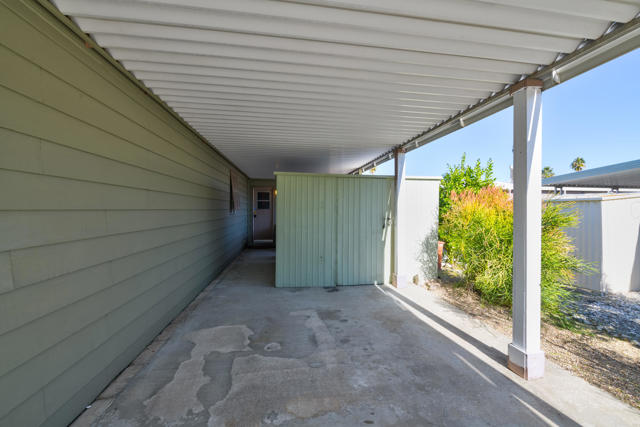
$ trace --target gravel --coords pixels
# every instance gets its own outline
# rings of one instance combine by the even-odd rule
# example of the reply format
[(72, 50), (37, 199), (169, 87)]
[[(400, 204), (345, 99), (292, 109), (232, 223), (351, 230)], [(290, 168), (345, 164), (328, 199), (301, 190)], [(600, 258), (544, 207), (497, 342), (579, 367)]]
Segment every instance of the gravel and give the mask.
[(579, 289), (574, 291), (575, 299), (572, 303), (568, 304), (566, 313), (570, 315), (577, 321), (591, 328), (597, 333), (602, 333), (631, 342), (635, 346), (640, 347), (640, 293), (636, 292), (625, 294), (607, 294)]

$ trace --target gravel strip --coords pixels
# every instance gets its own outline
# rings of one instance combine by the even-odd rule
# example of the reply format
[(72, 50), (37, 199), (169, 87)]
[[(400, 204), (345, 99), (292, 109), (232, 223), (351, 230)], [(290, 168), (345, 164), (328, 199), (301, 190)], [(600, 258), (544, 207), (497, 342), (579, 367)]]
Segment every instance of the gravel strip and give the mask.
[(630, 341), (635, 346), (640, 348), (640, 293), (634, 292), (626, 294), (607, 294), (579, 289), (574, 291), (575, 300), (568, 305), (570, 315), (577, 321), (591, 328), (600, 333), (605, 333), (611, 336)]

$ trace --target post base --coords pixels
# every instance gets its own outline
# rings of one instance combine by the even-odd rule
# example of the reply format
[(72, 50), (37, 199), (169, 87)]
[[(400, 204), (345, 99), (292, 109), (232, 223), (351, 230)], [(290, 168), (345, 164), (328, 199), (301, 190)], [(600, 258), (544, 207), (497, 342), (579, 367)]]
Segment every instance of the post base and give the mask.
[(545, 359), (544, 352), (540, 351), (526, 353), (512, 343), (508, 347), (508, 368), (520, 376), (527, 380), (542, 378), (544, 374)]
[(408, 278), (407, 276), (393, 273), (392, 276), (391, 285), (397, 288), (403, 288), (408, 287), (411, 283)]

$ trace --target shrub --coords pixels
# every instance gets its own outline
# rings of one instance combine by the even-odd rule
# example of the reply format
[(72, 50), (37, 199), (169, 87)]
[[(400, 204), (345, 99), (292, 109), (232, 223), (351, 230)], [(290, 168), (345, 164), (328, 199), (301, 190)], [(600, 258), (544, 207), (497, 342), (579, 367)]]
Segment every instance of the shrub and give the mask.
[[(477, 192), (467, 190), (451, 194), (451, 209), (445, 214), (441, 228), (441, 236), (445, 241), (450, 260), (461, 269), (466, 283), (479, 293), (485, 302), (511, 307), (512, 295), (513, 208), (509, 194), (496, 187), (487, 187)], [(563, 229), (577, 225), (578, 219), (577, 213), (567, 203), (545, 203), (542, 208), (541, 277), (542, 311), (553, 322), (562, 326), (568, 326), (568, 321), (563, 313), (565, 304), (571, 297), (570, 287), (574, 284), (575, 272), (586, 272), (591, 268), (573, 255), (574, 247)]]
[(439, 221), (442, 222), (444, 216), (449, 209), (451, 204), (450, 197), (452, 192), (459, 193), (466, 189), (476, 192), (481, 189), (493, 184), (495, 181), (493, 174), (493, 163), (490, 158), (484, 168), (478, 158), (474, 166), (466, 165), (466, 154), (463, 153), (460, 164), (452, 166), (447, 164), (448, 171), (444, 174), (440, 183), (439, 202)]

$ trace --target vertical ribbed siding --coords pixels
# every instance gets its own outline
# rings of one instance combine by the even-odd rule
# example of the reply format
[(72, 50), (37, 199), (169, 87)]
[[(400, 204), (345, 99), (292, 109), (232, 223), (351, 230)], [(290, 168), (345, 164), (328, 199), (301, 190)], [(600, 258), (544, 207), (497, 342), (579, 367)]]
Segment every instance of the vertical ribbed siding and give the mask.
[(391, 191), (392, 179), (386, 179), (367, 177), (346, 177), (337, 179), (337, 236), (336, 285), (356, 285), (363, 284), (384, 283), (385, 279), (385, 220), (389, 206), (385, 203)]
[(575, 209), (581, 218), (578, 227), (566, 229), (567, 234), (572, 238), (576, 249), (575, 254), (577, 257), (593, 264), (597, 271), (592, 274), (586, 274), (578, 273), (576, 276), (576, 282), (577, 286), (597, 291), (603, 290), (602, 277), (603, 245), (603, 203), (599, 200), (587, 200), (583, 201), (578, 201), (568, 209)]
[(568, 195), (549, 200), (556, 203), (570, 203), (565, 207), (569, 210), (575, 210), (579, 215), (579, 223), (577, 227), (566, 228), (566, 234), (572, 238), (576, 256), (592, 265), (595, 270), (590, 274), (576, 274), (576, 286), (597, 291), (612, 292), (625, 292), (640, 290), (640, 215), (640, 197), (634, 193), (622, 194)]
[(388, 275), (388, 261), (384, 258), (389, 256), (387, 241), (388, 230), (383, 228), (384, 220), (389, 212), (392, 183), (391, 178), (301, 174), (277, 174), (277, 221), (276, 286), (324, 286), (384, 283)]
[[(66, 425), (122, 370), (167, 323), (243, 249), (247, 237), (246, 196), (237, 212), (229, 213), (229, 178), (232, 166), (112, 66), (99, 57), (34, 2), (7, 2), (0, 4), (0, 209), (0, 426)], [(247, 194), (247, 179), (238, 179), (239, 194)]]
[(600, 271), (602, 279), (602, 289), (608, 292), (627, 292), (640, 290), (640, 194), (627, 194), (611, 195), (603, 196), (602, 207), (602, 259)]
[(277, 222), (276, 231), (277, 235), (276, 256), (276, 286), (282, 287), (311, 286), (334, 286), (334, 270), (335, 226), (335, 178), (328, 179), (322, 176), (278, 174), (277, 179)]

